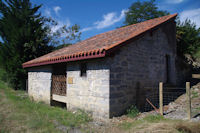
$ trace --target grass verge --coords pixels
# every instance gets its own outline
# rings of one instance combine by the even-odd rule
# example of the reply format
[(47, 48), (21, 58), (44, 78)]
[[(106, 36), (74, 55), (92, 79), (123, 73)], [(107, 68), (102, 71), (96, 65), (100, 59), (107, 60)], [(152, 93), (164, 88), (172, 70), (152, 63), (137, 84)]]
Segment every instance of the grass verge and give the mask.
[(37, 132), (62, 132), (76, 128), (80, 129), (83, 125), (88, 123), (91, 119), (86, 113), (82, 111), (78, 111), (75, 113), (70, 112), (64, 109), (57, 107), (52, 107), (47, 105), (43, 103), (38, 103), (31, 101), (27, 95), (24, 91), (15, 91), (13, 90), (8, 88), (6, 84), (1, 81), (0, 82), (0, 131), (3, 132)]
[(126, 130), (131, 129), (129, 128), (138, 127), (136, 126), (141, 125), (145, 123), (157, 123), (161, 121), (166, 121), (169, 119), (166, 119), (163, 117), (159, 115), (149, 115), (143, 118), (144, 119), (137, 120), (133, 122), (129, 123), (131, 122), (125, 122), (120, 125), (120, 127)]
[(200, 132), (200, 123), (196, 122), (192, 122), (180, 120), (175, 120), (167, 119), (162, 116), (158, 115), (147, 115), (147, 116), (141, 119), (133, 121), (134, 122), (124, 122), (119, 125), (122, 130), (129, 132), (152, 132), (173, 133), (195, 133)]

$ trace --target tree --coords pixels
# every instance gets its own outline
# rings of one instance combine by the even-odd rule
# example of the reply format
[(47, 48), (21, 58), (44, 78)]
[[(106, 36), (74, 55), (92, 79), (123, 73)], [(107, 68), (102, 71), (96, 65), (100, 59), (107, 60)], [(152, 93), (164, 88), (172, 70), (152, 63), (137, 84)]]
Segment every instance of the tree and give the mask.
[[(46, 18), (42, 16), (38, 11), (41, 7), (41, 5), (38, 6), (31, 3), (30, 0), (0, 0), (0, 37), (2, 38), (2, 42), (0, 44), (0, 61), (7, 73), (11, 84), (14, 89), (25, 89), (25, 81), (27, 77), (26, 71), (22, 67), (22, 63), (43, 55), (53, 50), (56, 45), (59, 45), (60, 42), (56, 43), (58, 41), (54, 40), (65, 33), (65, 40), (69, 40), (72, 36), (72, 39), (77, 37), (79, 35), (78, 32), (79, 28), (78, 25), (66, 28), (65, 26), (57, 30), (57, 33), (51, 31), (51, 27), (58, 24), (50, 18)], [(62, 31), (63, 34), (57, 34)], [(69, 29), (75, 27), (75, 28), (70, 30)]]
[(0, 53), (1, 60), (4, 67), (8, 74), (10, 81), (11, 85), (16, 89), (21, 88), (25, 88), (26, 71), (21, 66), (24, 62), (37, 57), (45, 54), (49, 52), (53, 49), (53, 46), (49, 46), (48, 43), (50, 40), (47, 35), (48, 28), (43, 26), (45, 21), (44, 20), (40, 13), (37, 13), (41, 5), (38, 6), (34, 5), (33, 7), (29, 0), (0, 0), (0, 15), (1, 13), (0, 22), (0, 35), (3, 41), (1, 46)]
[(141, 2), (139, 1), (135, 2), (131, 5), (126, 13), (125, 21), (124, 22), (125, 26), (141, 22), (151, 19), (167, 15), (170, 14), (166, 11), (164, 11), (158, 10), (158, 8), (155, 3), (155, 0), (150, 0), (152, 1), (147, 1)]
[(61, 47), (68, 46), (68, 44), (70, 44), (80, 41), (81, 32), (79, 32), (80, 28), (80, 26), (76, 24), (72, 25), (71, 27), (69, 26), (63, 25), (61, 28), (59, 25), (55, 20), (50, 17), (49, 18), (45, 18), (45, 26), (49, 27), (48, 28), (48, 36), (50, 39), (49, 44), (55, 46), (55, 49), (57, 49), (57, 47)]
[[(177, 21), (177, 25), (176, 27), (177, 31), (176, 35), (177, 43), (177, 51), (178, 55), (183, 57), (185, 54), (189, 54), (193, 57), (195, 56), (199, 58), (200, 58), (200, 28), (197, 28), (196, 25), (189, 20), (188, 19), (183, 22), (181, 22), (178, 18)], [(158, 8), (155, 3), (155, 0), (151, 0), (151, 1), (140, 2), (140, 1), (135, 2), (130, 6), (128, 11), (126, 12), (125, 23), (124, 21), (125, 26), (145, 21), (151, 19), (167, 15), (170, 14), (166, 11), (164, 11), (158, 10)]]
[(200, 46), (200, 28), (197, 28), (195, 23), (193, 23), (188, 19), (187, 18), (184, 22), (180, 22), (180, 20), (177, 21), (177, 25), (176, 27), (177, 31), (176, 35), (177, 41), (177, 51), (180, 56), (183, 56), (185, 54), (189, 54), (193, 56), (194, 58), (194, 56), (200, 49), (199, 50)]

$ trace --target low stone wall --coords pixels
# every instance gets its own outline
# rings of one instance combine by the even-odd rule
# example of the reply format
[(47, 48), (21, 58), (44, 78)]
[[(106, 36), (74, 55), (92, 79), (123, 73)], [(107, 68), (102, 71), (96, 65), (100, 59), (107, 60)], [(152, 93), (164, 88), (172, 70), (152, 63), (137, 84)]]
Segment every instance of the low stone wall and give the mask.
[(51, 79), (52, 71), (51, 67), (47, 66), (43, 67), (37, 67), (29, 69), (28, 76), (28, 92), (29, 96), (33, 98), (34, 100), (39, 101), (46, 102), (44, 103), (50, 104), (50, 100), (51, 84)]
[(71, 110), (78, 109), (82, 109), (88, 112), (92, 113), (93, 118), (109, 118), (109, 80), (110, 72), (107, 64), (105, 59), (97, 59), (95, 60), (86, 62), (87, 67), (86, 76), (81, 77), (80, 74), (80, 63), (82, 63), (83, 62), (78, 62), (68, 63), (67, 66), (67, 76), (68, 80), (70, 79), (71, 81), (67, 83), (67, 109)]

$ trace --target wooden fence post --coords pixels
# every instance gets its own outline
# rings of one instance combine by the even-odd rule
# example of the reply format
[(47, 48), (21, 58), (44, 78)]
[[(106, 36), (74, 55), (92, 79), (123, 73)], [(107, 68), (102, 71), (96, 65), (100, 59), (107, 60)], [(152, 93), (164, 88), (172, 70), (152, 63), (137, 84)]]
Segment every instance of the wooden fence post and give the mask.
[(190, 82), (186, 82), (186, 93), (187, 97), (186, 95), (187, 99), (187, 114), (189, 121), (191, 118), (191, 102), (190, 89)]
[(159, 84), (159, 105), (160, 113), (163, 117), (163, 83), (161, 81)]

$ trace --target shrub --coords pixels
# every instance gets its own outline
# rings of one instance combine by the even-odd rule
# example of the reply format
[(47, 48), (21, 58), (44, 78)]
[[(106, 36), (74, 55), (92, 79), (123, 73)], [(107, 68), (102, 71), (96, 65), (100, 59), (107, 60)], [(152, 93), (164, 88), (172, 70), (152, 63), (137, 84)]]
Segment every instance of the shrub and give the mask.
[(131, 105), (129, 109), (127, 109), (127, 116), (134, 118), (135, 117), (139, 114), (139, 109), (138, 111), (137, 107), (132, 105), (132, 107)]

